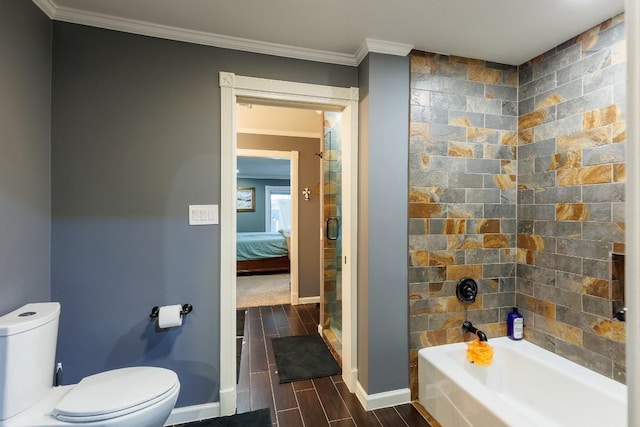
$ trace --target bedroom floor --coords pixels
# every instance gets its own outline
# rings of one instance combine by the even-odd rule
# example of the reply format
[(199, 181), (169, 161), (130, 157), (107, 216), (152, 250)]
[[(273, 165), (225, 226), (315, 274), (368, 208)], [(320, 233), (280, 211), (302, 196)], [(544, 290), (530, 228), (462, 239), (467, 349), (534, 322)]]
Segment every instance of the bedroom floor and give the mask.
[(237, 276), (236, 287), (236, 302), (237, 308), (241, 308), (287, 304), (290, 302), (290, 274), (286, 273), (274, 274), (246, 275)]
[(238, 386), (237, 412), (242, 413), (263, 408), (270, 408), (274, 427), (323, 426), (340, 427), (344, 426), (411, 427), (440, 427), (435, 421), (429, 423), (411, 403), (368, 412), (363, 409), (355, 395), (349, 392), (341, 377), (337, 376), (280, 384), (275, 369), (275, 361), (269, 341), (270, 337), (278, 337), (307, 334), (316, 332), (319, 321), (319, 308), (314, 304), (292, 306), (287, 303), (278, 305), (248, 308), (245, 320), (245, 328)]

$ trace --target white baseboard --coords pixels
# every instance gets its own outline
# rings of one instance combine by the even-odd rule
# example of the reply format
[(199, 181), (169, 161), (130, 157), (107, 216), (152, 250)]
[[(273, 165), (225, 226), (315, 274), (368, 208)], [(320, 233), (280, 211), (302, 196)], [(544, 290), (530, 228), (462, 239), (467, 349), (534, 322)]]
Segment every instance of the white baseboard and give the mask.
[(314, 297), (302, 297), (298, 298), (298, 304), (307, 304), (320, 303), (320, 296), (316, 296)]
[(218, 402), (175, 408), (172, 411), (164, 425), (167, 426), (197, 421), (207, 419), (220, 417), (220, 403)]
[(387, 407), (394, 406), (411, 402), (411, 393), (409, 388), (394, 390), (392, 391), (368, 395), (359, 382), (357, 382), (356, 391), (356, 395), (365, 410), (369, 411)]

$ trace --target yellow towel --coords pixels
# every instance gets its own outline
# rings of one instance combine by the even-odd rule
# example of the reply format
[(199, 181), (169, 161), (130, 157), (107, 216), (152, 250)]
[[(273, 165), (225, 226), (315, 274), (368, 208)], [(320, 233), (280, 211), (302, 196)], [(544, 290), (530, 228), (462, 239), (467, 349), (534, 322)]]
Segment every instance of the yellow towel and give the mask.
[(488, 366), (492, 363), (494, 351), (492, 346), (487, 342), (481, 341), (477, 339), (472, 342), (468, 344), (467, 353), (467, 357), (470, 362), (477, 364), (481, 366)]

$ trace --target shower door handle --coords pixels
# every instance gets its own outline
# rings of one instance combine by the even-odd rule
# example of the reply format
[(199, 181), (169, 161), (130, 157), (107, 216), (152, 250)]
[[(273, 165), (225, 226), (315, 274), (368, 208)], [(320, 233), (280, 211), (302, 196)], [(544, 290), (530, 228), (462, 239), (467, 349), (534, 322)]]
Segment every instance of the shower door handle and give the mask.
[(337, 217), (328, 217), (326, 221), (326, 236), (328, 240), (330, 240), (334, 241), (338, 239), (339, 231), (339, 218)]

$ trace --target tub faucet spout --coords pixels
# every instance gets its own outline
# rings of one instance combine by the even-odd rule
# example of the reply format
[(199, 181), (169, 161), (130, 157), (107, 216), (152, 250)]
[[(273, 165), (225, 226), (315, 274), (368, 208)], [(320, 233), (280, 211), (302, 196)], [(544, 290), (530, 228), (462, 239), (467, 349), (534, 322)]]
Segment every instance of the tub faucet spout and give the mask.
[(464, 321), (462, 325), (462, 329), (464, 332), (468, 332), (472, 333), (476, 335), (480, 341), (484, 341), (486, 342), (488, 340), (486, 334), (483, 332), (474, 327), (470, 321)]

